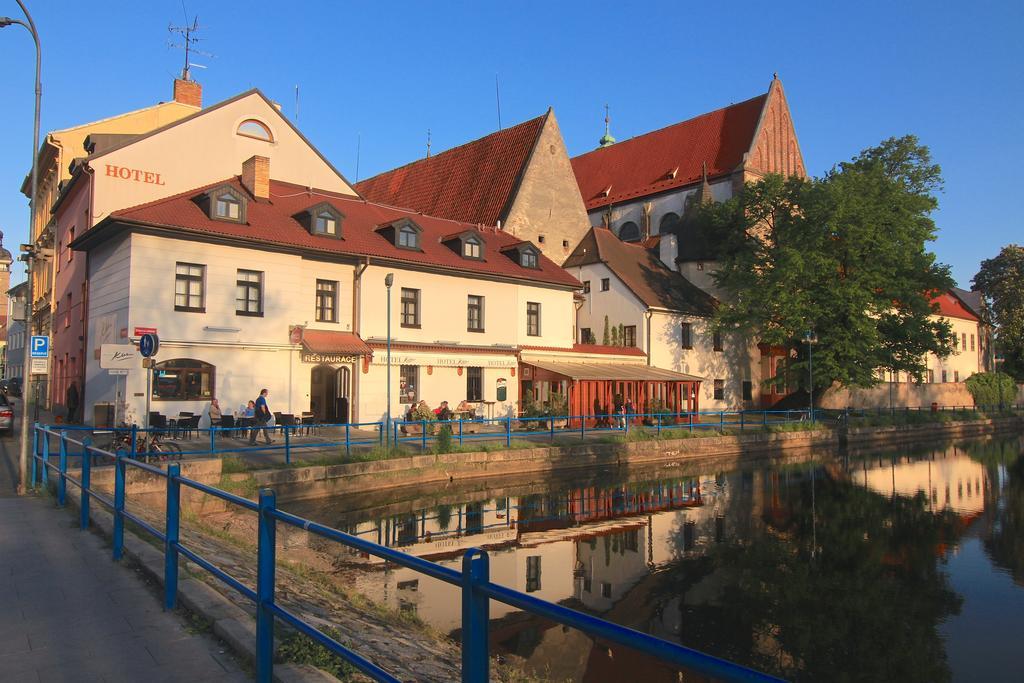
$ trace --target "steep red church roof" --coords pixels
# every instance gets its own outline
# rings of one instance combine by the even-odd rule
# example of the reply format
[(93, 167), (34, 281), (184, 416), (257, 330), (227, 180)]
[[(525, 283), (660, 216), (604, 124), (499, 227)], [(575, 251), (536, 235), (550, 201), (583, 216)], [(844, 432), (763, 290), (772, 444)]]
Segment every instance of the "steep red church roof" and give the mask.
[(527, 162), (548, 116), (547, 114), (429, 157), (408, 164), (357, 183), (355, 187), (362, 196), (373, 202), (411, 209), (433, 216), (472, 223), (496, 226), (504, 217)]
[(750, 150), (768, 93), (619, 143), (596, 149), (572, 159), (573, 168), (584, 201), (588, 210), (698, 182), (702, 176), (702, 166), (706, 163), (709, 178), (732, 173), (742, 163), (744, 154)]
[(938, 304), (938, 315), (950, 318), (956, 318), (974, 321), (979, 321), (978, 316), (965, 306), (964, 303), (951, 292), (944, 292), (933, 298), (932, 302)]

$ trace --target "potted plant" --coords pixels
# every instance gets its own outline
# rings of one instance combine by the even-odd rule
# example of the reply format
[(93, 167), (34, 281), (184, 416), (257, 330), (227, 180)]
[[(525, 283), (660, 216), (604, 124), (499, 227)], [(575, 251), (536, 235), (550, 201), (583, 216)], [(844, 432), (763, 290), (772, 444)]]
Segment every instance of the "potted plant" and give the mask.
[(566, 428), (568, 421), (567, 417), (569, 409), (567, 396), (559, 393), (552, 393), (549, 402), (549, 414), (555, 419), (553, 427), (557, 429)]
[[(413, 435), (421, 434), (422, 422), (431, 423), (435, 421), (436, 417), (433, 411), (423, 401), (412, 408), (409, 423), (405, 424), (406, 429), (406, 433)], [(427, 423), (426, 428), (428, 434), (434, 433), (431, 425)]]

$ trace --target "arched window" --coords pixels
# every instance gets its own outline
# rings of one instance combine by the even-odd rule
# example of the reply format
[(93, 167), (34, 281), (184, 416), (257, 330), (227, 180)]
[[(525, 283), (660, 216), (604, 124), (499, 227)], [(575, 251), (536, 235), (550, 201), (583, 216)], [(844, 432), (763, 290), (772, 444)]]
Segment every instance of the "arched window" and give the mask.
[(261, 122), (254, 119), (249, 119), (242, 122), (237, 129), (237, 134), (269, 142), (273, 142), (273, 137), (268, 127)]
[(619, 232), (619, 236), (622, 241), (629, 242), (639, 241), (640, 237), (640, 232), (636, 223), (629, 221), (620, 226)]
[(679, 217), (676, 213), (669, 212), (662, 217), (659, 224), (659, 234), (670, 234), (674, 232), (679, 222)]
[(215, 374), (215, 367), (209, 363), (192, 359), (174, 359), (155, 364), (154, 370), (153, 389), (152, 399), (157, 400), (209, 400), (214, 396)]

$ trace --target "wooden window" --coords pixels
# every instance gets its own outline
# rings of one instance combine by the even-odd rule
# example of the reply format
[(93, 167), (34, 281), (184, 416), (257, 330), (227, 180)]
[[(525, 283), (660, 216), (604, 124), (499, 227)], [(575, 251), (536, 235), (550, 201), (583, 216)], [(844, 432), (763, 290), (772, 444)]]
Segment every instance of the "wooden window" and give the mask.
[(692, 349), (692, 324), (688, 322), (683, 322), (681, 325), (681, 348), (686, 349)]
[(337, 322), (337, 298), (338, 282), (317, 279), (316, 282), (316, 296), (315, 300), (316, 312), (316, 320), (319, 322)]
[(954, 370), (954, 382), (959, 382), (960, 380), (959, 376), (959, 372), (958, 370)]
[(541, 304), (534, 302), (527, 302), (527, 336), (540, 336), (541, 332)]
[(970, 350), (973, 351), (975, 350), (975, 335), (972, 333), (970, 336)]
[(174, 359), (155, 364), (152, 392), (152, 399), (157, 400), (208, 400), (214, 396), (215, 378), (215, 367), (209, 363), (192, 359)]
[(752, 400), (752, 389), (753, 385), (751, 380), (744, 380), (742, 383), (742, 400), (747, 401)]
[(587, 344), (594, 343), (591, 341), (592, 337), (592, 333), (591, 328), (581, 328), (580, 333), (580, 344)]
[(483, 401), (483, 371), (481, 367), (467, 367), (467, 377), (466, 400), (472, 402)]
[(71, 312), (73, 301), (72, 293), (70, 291), (67, 295), (67, 301), (65, 310), (64, 315), (64, 327), (67, 328), (70, 326)]
[(263, 316), (263, 272), (239, 269), (237, 273), (236, 288), (236, 314), (244, 316)]
[(399, 397), (400, 403), (407, 404), (415, 404), (418, 400), (418, 366), (410, 365), (403, 365), (400, 367), (399, 378), (400, 385), (399, 390)]
[(222, 192), (215, 197), (214, 212), (216, 218), (237, 221), (241, 221), (241, 203), (235, 195), (229, 192)]
[(471, 237), (464, 239), (463, 244), (462, 254), (465, 258), (476, 259), (482, 259), (482, 244), (476, 239)]
[(401, 248), (410, 249), (419, 249), (419, 232), (413, 227), (409, 225), (403, 225), (398, 232), (397, 246)]
[(609, 291), (610, 287), (610, 278), (601, 278), (601, 291)]
[(722, 336), (720, 332), (716, 331), (713, 334), (713, 350), (717, 352), (723, 352), (723, 345)]
[(175, 289), (175, 310), (189, 312), (205, 312), (205, 265), (177, 262), (176, 266)]
[(401, 293), (401, 326), (409, 328), (420, 328), (420, 289), (402, 288)]
[(315, 217), (314, 230), (317, 234), (336, 236), (338, 233), (338, 225), (337, 218), (330, 212), (323, 210), (317, 213)]
[(520, 255), (520, 262), (521, 266), (534, 269), (538, 268), (538, 261), (537, 254), (533, 251), (529, 249), (524, 249)]
[(484, 296), (469, 295), (467, 307), (467, 330), (471, 332), (484, 332)]
[(714, 400), (724, 400), (724, 380), (720, 379), (714, 379)]
[(967, 351), (967, 335), (966, 333), (962, 333), (962, 342), (961, 347), (963, 351)]
[(268, 127), (261, 122), (253, 119), (247, 119), (240, 124), (237, 130), (237, 134), (269, 142), (273, 142), (273, 137)]
[(583, 281), (583, 293), (590, 293), (591, 289), (591, 284), (589, 280), (587, 281)]
[(948, 377), (947, 370), (942, 370), (941, 373), (941, 379), (942, 383), (947, 383), (948, 381)]
[(927, 383), (934, 383), (935, 379), (934, 370), (932, 369), (928, 369), (927, 372)]
[(636, 326), (631, 326), (623, 327), (623, 338), (621, 341), (622, 345), (626, 347), (636, 347)]

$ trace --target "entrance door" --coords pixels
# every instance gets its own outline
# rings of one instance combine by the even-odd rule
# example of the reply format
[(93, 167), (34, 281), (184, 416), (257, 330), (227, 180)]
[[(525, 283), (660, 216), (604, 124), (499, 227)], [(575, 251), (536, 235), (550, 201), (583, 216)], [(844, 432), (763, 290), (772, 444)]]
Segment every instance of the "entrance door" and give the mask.
[(335, 415), (335, 421), (339, 423), (345, 423), (349, 422), (350, 416), (350, 409), (349, 405), (351, 381), (351, 371), (349, 367), (344, 366), (337, 369), (335, 376), (335, 391), (334, 395)]
[(330, 423), (344, 423), (349, 421), (350, 413), (351, 368), (345, 366), (338, 368), (322, 365), (311, 369), (311, 409), (318, 421)]

